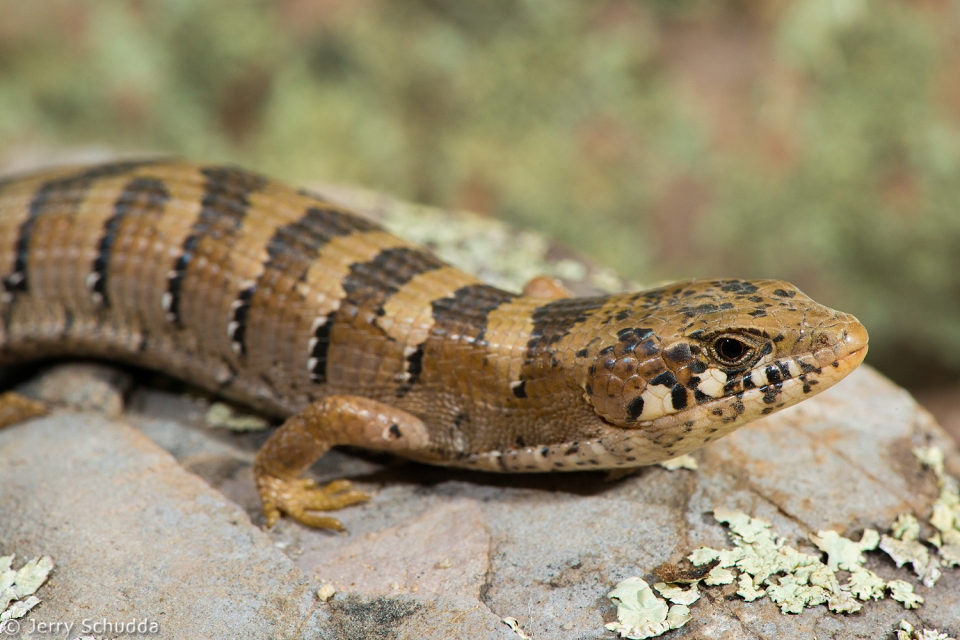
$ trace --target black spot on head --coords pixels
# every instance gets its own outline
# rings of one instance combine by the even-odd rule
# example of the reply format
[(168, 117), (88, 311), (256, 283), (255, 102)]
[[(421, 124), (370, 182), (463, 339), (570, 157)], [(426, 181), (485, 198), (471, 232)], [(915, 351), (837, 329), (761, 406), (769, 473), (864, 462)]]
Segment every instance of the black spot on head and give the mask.
[(526, 444), (524, 438), (520, 435), (519, 434), (516, 438), (515, 443), (516, 446), (522, 448), (526, 446)]
[(677, 384), (671, 390), (671, 398), (674, 409), (681, 410), (686, 408), (688, 401), (687, 390), (683, 385)]
[(783, 378), (781, 373), (778, 367), (772, 365), (765, 368), (765, 374), (767, 381), (771, 384), (776, 384), (782, 382)]
[(778, 334), (772, 338), (773, 342), (776, 343), (782, 342), (785, 338), (782, 334)]
[(767, 316), (767, 312), (762, 308), (758, 308), (748, 314), (749, 315), (755, 318), (758, 318)]
[(394, 423), (389, 428), (389, 432), (390, 436), (394, 438), (399, 438), (403, 436), (398, 425)]
[(585, 347), (584, 349), (578, 350), (575, 354), (575, 356), (579, 358), (583, 358), (587, 357), (588, 353), (587, 349)]
[(637, 396), (629, 402), (626, 408), (628, 416), (630, 420), (636, 420), (643, 411), (644, 403), (642, 396)]
[(648, 356), (656, 355), (659, 351), (659, 348), (655, 340), (647, 339), (637, 345), (633, 351), (639, 355)]
[(525, 388), (526, 380), (520, 380), (519, 383), (512, 385), (512, 391), (515, 396), (520, 399), (527, 398), (527, 394)]
[(798, 363), (803, 373), (812, 373), (810, 372), (822, 373), (822, 369), (818, 366), (798, 359)]
[(689, 345), (689, 344), (681, 342), (669, 348), (664, 351), (664, 357), (668, 360), (678, 365), (688, 363), (693, 357)]
[(726, 281), (720, 285), (721, 290), (725, 292), (732, 293), (749, 294), (756, 293), (759, 289), (751, 283), (742, 281)]
[(659, 385), (672, 387), (678, 383), (675, 376), (671, 371), (666, 371), (653, 378), (649, 383), (651, 385)]
[(796, 293), (795, 291), (789, 291), (782, 289), (775, 289), (771, 294), (777, 297), (782, 297), (791, 298), (795, 297)]
[(705, 372), (707, 368), (706, 364), (700, 360), (696, 360), (689, 365), (689, 370), (696, 374), (701, 374)]
[(694, 397), (697, 404), (702, 404), (709, 401), (713, 399), (699, 390), (698, 389), (694, 391)]
[(579, 450), (579, 443), (574, 443), (564, 451), (565, 455), (569, 455), (576, 454)]
[(772, 413), (774, 409), (771, 407), (765, 407), (761, 412), (762, 415), (768, 415)]

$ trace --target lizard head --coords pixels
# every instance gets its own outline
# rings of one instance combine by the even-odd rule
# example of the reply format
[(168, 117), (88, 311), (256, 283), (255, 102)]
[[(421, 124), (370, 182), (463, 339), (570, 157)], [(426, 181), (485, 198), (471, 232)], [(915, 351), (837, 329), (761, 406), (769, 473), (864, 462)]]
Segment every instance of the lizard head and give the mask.
[(713, 280), (684, 282), (631, 295), (617, 295), (583, 327), (591, 342), (577, 353), (584, 397), (605, 422), (620, 428), (672, 434), (666, 440), (681, 441), (677, 455), (727, 433), (747, 421), (794, 404), (828, 388), (850, 373), (866, 356), (868, 336), (862, 324), (853, 316), (819, 305), (790, 284), (780, 281)]

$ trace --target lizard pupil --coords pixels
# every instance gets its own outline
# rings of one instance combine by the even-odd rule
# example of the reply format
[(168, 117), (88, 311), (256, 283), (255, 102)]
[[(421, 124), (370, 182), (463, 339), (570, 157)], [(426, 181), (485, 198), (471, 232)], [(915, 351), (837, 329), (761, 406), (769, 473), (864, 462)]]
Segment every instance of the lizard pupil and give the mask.
[(747, 345), (740, 341), (732, 338), (725, 337), (717, 340), (714, 347), (717, 353), (725, 360), (734, 363), (740, 360), (747, 350)]

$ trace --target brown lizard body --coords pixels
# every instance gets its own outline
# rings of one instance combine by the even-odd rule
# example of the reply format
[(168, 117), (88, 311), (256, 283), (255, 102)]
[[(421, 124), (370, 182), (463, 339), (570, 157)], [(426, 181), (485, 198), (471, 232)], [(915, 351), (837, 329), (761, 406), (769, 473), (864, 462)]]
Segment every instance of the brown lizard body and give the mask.
[(337, 520), (308, 512), (338, 508), (369, 498), (342, 480), (322, 489), (297, 477), (332, 445), (347, 444), (391, 452), (428, 463), (505, 472), (622, 468), (654, 463), (694, 450), (751, 420), (798, 402), (836, 383), (863, 360), (868, 334), (854, 317), (819, 305), (781, 281), (708, 280), (685, 282), (643, 292), (574, 299), (538, 280), (521, 296), (484, 284), (342, 207), (243, 170), (165, 161), (143, 161), (59, 170), (0, 181), (0, 362), (5, 364), (43, 357), (68, 355), (110, 358), (161, 371), (288, 420), (258, 452), (255, 472), (269, 525), (283, 512), (311, 526), (340, 528)]

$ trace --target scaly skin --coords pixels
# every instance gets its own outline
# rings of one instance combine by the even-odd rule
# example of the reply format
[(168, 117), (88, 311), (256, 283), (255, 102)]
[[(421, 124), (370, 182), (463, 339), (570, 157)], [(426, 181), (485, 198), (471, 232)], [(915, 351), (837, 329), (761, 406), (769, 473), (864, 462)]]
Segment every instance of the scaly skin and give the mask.
[(61, 170), (0, 181), (0, 363), (63, 355), (113, 358), (161, 371), (288, 420), (258, 452), (255, 473), (269, 525), (283, 512), (311, 526), (340, 528), (339, 521), (310, 512), (338, 508), (369, 498), (342, 481), (321, 489), (297, 477), (332, 445), (347, 444), (388, 451), (432, 464), (511, 472), (620, 468), (650, 464), (690, 452), (758, 417), (789, 406), (836, 383), (861, 362), (867, 350), (867, 333), (855, 317), (818, 305), (786, 282), (713, 280), (680, 283), (640, 293), (569, 299), (556, 284), (537, 278), (521, 296), (486, 285), (339, 206), (243, 170), (172, 162), (134, 162)]

